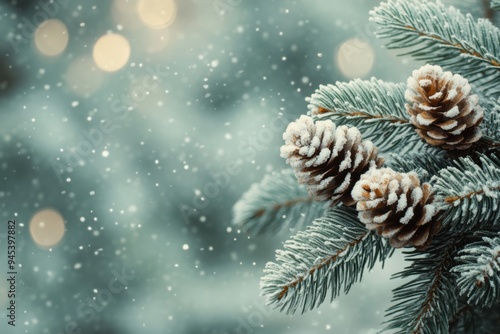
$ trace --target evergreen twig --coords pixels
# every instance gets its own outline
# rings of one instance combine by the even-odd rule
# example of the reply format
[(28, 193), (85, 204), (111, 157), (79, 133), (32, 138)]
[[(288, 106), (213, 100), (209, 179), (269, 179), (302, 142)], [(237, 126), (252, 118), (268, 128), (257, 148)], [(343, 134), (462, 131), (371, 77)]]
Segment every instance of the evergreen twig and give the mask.
[(394, 251), (385, 240), (378, 237), (372, 232), (367, 231), (357, 218), (356, 212), (353, 208), (341, 207), (334, 207), (323, 217), (314, 221), (306, 230), (297, 234), (284, 244), (284, 249), (276, 251), (276, 262), (270, 262), (266, 265), (265, 274), (261, 281), (261, 288), (270, 305), (290, 313), (300, 310), (304, 312), (320, 305), (324, 301), (329, 290), (332, 299), (339, 295), (342, 290), (347, 293), (353, 284), (361, 279), (364, 269), (370, 270), (379, 261), (383, 263)]
[(484, 95), (494, 95), (499, 92), (497, 83), (500, 76), (500, 30), (487, 19), (480, 19), (476, 21), (470, 14), (465, 15), (455, 8), (445, 6), (440, 2), (431, 2), (427, 0), (390, 0), (371, 11), (371, 19), (381, 26), (376, 36), (390, 40), (386, 45), (388, 49), (407, 49), (409, 54), (420, 60), (431, 62), (468, 78), (470, 82), (479, 82)]
[(293, 171), (289, 170), (277, 172), (268, 175), (259, 183), (254, 184), (241, 198), (234, 206), (233, 224), (246, 231), (257, 235), (273, 233), (286, 227), (299, 227), (322, 215), (329, 204), (325, 202), (315, 202), (308, 194), (306, 187), (297, 183)]
[(395, 289), (393, 301), (395, 304), (387, 310), (387, 316), (391, 318), (387, 323), (386, 330), (396, 330), (396, 333), (426, 334), (447, 333), (450, 320), (457, 310), (458, 294), (454, 285), (454, 275), (450, 271), (457, 248), (463, 238), (462, 234), (453, 237), (441, 235), (441, 237), (436, 237), (424, 254), (418, 251), (407, 252), (407, 259), (413, 263), (408, 267), (393, 277), (398, 278), (414, 277), (411, 281)]

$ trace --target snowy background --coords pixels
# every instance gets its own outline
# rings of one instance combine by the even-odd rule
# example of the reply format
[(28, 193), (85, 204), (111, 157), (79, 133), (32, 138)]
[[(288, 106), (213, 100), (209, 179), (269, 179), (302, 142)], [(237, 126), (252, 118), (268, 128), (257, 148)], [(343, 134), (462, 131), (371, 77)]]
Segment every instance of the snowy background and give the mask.
[[(307, 111), (305, 99), (321, 84), (375, 76), (388, 81), (404, 81), (416, 65), (385, 50), (372, 34), (374, 26), (368, 22), (368, 11), (379, 2), (374, 0), (331, 1), (209, 0), (21, 1), (0, 1), (0, 215), (4, 228), (0, 231), (1, 277), (6, 276), (6, 223), (14, 218), (18, 224), (17, 247), (18, 276), (16, 328), (7, 326), (6, 309), (8, 301), (6, 279), (0, 279), (0, 333), (209, 333), (213, 334), (236, 333), (373, 333), (379, 327), (396, 283), (389, 280), (390, 275), (404, 265), (399, 253), (381, 271), (378, 267), (346, 296), (306, 314), (289, 316), (265, 308), (259, 293), (259, 280), (266, 262), (274, 259), (274, 250), (295, 231), (285, 231), (273, 237), (251, 238), (231, 226), (232, 206), (252, 183), (260, 181), (267, 172), (287, 168), (278, 153), (285, 124)], [(125, 290), (117, 276), (127, 281)]]

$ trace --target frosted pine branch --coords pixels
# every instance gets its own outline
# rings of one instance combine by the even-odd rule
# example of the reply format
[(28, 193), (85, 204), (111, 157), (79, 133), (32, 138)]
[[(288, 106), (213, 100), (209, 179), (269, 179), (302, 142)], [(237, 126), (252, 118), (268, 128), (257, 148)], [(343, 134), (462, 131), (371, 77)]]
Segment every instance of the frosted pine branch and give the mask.
[(481, 89), (487, 96), (499, 92), (497, 83), (500, 78), (500, 30), (487, 19), (476, 20), (469, 14), (465, 15), (453, 7), (446, 7), (440, 2), (431, 2), (427, 0), (390, 0), (371, 11), (371, 20), (381, 25), (376, 36), (390, 40), (386, 46), (390, 49), (407, 49), (408, 53), (417, 59), (434, 63), (468, 78), (470, 82), (480, 82)]
[(358, 79), (347, 83), (338, 82), (334, 85), (321, 86), (311, 97), (307, 98), (309, 114), (315, 118), (329, 118), (338, 125), (345, 124), (355, 126), (363, 133), (363, 137), (372, 140), (381, 151), (388, 151), (396, 148), (401, 151), (406, 151), (414, 147), (422, 147), (421, 143), (412, 126), (409, 122), (409, 116), (405, 109), (405, 85), (386, 82), (372, 78), (369, 82)]
[(378, 261), (382, 262), (392, 254), (393, 250), (385, 241), (366, 229), (357, 219), (355, 210), (347, 207), (335, 207), (322, 218), (315, 220), (304, 232), (300, 232), (290, 240), (286, 242), (283, 250), (276, 251), (276, 262), (270, 262), (266, 265), (265, 274), (261, 281), (261, 288), (263, 293), (267, 298), (268, 304), (290, 313), (300, 310), (304, 312), (320, 305), (329, 293), (332, 300), (342, 292), (347, 293), (353, 284), (361, 279), (365, 269), (371, 270)]
[(460, 276), (457, 282), (462, 295), (466, 296), (468, 303), (480, 306), (492, 306), (496, 303), (500, 302), (500, 234), (493, 237), (483, 237), (481, 241), (472, 243), (468, 245), (461, 251), (456, 259), (460, 264), (451, 270), (460, 274)]
[(490, 99), (486, 105), (485, 117), (483, 123), (483, 135), (484, 139), (488, 142), (488, 147), (500, 147), (500, 99)]
[(309, 196), (305, 186), (297, 184), (296, 179), (292, 170), (284, 170), (284, 171), (266, 175), (260, 183), (253, 184), (250, 188), (233, 207), (233, 224), (251, 233), (256, 234), (272, 233), (285, 227), (299, 227), (321, 216), (329, 203), (313, 201)]
[(437, 200), (441, 201), (445, 208), (443, 225), (450, 229), (463, 231), (472, 229), (478, 225), (490, 223), (497, 224), (500, 218), (500, 210), (498, 210), (500, 190), (500, 160), (493, 155), (489, 158), (485, 156), (480, 156), (480, 165), (476, 163), (469, 157), (462, 158), (452, 166), (442, 170), (432, 180), (437, 196)]
[[(307, 100), (310, 117), (304, 116), (289, 125), (284, 135), (285, 143), (280, 153), (294, 169), (299, 182), (306, 184), (315, 198), (337, 203), (341, 200), (344, 206), (331, 207), (303, 231), (291, 238), (276, 254), (276, 260), (266, 265), (261, 283), (262, 292), (270, 305), (288, 313), (310, 310), (350, 289), (378, 261), (383, 263), (397, 247), (414, 246), (406, 258), (411, 264), (394, 277), (406, 279), (394, 292), (393, 304), (387, 311), (386, 332), (402, 334), (488, 334), (497, 332), (500, 319), (500, 132), (500, 30), (487, 19), (476, 19), (438, 1), (424, 0), (387, 0), (371, 12), (371, 19), (381, 26), (377, 36), (388, 39), (387, 48), (404, 50), (416, 59), (431, 63), (414, 72), (407, 84), (394, 84), (375, 79), (322, 86)], [(264, 180), (236, 204), (235, 223), (246, 230), (271, 231), (298, 217), (295, 208), (307, 217), (319, 214), (302, 186), (295, 185), (290, 174)], [(382, 152), (392, 154), (383, 168), (372, 143)], [(488, 0), (478, 3), (488, 17), (493, 17)], [(494, 0), (491, 7), (500, 9), (500, 0)]]
[(409, 117), (405, 110), (405, 102), (404, 95), (406, 87), (402, 84), (397, 84), (383, 81), (373, 78), (369, 81), (357, 79), (348, 83), (338, 82), (334, 85), (321, 86), (311, 97), (306, 99), (309, 103), (308, 108), (311, 115), (319, 117), (342, 115), (343, 112), (347, 116), (360, 117), (365, 117), (366, 121), (375, 120), (383, 120), (392, 123), (405, 124), (409, 122)]
[(454, 276), (449, 270), (456, 252), (456, 246), (460, 241), (460, 237), (445, 236), (440, 239), (436, 238), (425, 254), (415, 251), (409, 252), (407, 258), (412, 264), (400, 273), (396, 274), (395, 278), (413, 278), (410, 282), (406, 282), (394, 290), (393, 306), (388, 309), (386, 316), (391, 318), (387, 323), (386, 330), (396, 330), (396, 334), (425, 334), (448, 333), (449, 321), (457, 311), (457, 292), (455, 287)]
[(495, 9), (496, 10), (500, 10), (500, 0), (491, 0), (491, 8)]
[(387, 166), (398, 172), (406, 173), (411, 172), (416, 172), (422, 182), (429, 182), (432, 176), (436, 175), (440, 170), (449, 166), (450, 162), (444, 155), (442, 151), (436, 151), (431, 154), (427, 153), (410, 153), (401, 155), (399, 154), (391, 154), (391, 158), (386, 163)]

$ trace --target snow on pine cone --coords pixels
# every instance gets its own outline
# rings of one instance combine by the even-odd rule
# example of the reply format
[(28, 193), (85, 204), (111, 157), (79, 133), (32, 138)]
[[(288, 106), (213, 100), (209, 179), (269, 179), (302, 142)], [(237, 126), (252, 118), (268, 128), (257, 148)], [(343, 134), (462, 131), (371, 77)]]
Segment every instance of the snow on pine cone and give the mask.
[(371, 141), (366, 140), (362, 141), (361, 134), (357, 128), (344, 126), (337, 126), (330, 120), (314, 122), (310, 116), (302, 116), (297, 120), (289, 124), (283, 136), (285, 143), (281, 148), (281, 157), (286, 158), (288, 163), (293, 167), (299, 183), (307, 185), (310, 196), (320, 201), (326, 201), (330, 200), (336, 203), (341, 200), (345, 205), (354, 205), (351, 195), (351, 191), (356, 181), (373, 165), (380, 167), (384, 160), (378, 157), (378, 151)]
[(353, 199), (357, 201), (358, 216), (361, 222), (365, 224), (367, 228), (388, 239), (391, 245), (396, 248), (407, 246), (414, 246), (418, 248), (425, 248), (440, 228), (440, 223), (437, 219), (439, 209), (433, 203), (433, 195), (431, 185), (427, 183), (421, 185), (416, 173), (398, 173), (389, 168), (372, 169), (362, 176), (353, 188), (352, 195)]
[(426, 65), (414, 71), (412, 76), (408, 79), (405, 97), (408, 103), (406, 107), (411, 117), (411, 121), (416, 128), (418, 133), (428, 144), (450, 150), (456, 149), (461, 150), (467, 149), (481, 138), (482, 134), (479, 125), (483, 119), (483, 111), (479, 105), (478, 95), (470, 95), (471, 89), (468, 80), (457, 74), (453, 75), (450, 71), (444, 72), (440, 66)]

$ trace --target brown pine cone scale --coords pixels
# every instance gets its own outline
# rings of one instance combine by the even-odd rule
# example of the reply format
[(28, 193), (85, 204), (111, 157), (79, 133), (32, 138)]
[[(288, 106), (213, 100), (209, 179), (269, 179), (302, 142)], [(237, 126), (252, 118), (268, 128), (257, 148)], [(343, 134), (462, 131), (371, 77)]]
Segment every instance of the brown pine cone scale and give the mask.
[(306, 184), (310, 195), (317, 200), (322, 201), (342, 202), (346, 205), (355, 205), (351, 195), (351, 191), (360, 176), (372, 166), (381, 166), (384, 158), (378, 157), (378, 150), (370, 141), (362, 140), (360, 132), (357, 128), (344, 126), (337, 126), (329, 120), (315, 122), (311, 117), (303, 116), (289, 125), (283, 136), (285, 143), (281, 148), (281, 156), (287, 159), (287, 163), (293, 167), (299, 183)]
[(398, 173), (388, 168), (372, 169), (361, 177), (354, 187), (352, 193), (353, 199), (357, 201), (358, 218), (365, 224), (367, 228), (388, 239), (391, 245), (396, 248), (407, 246), (414, 246), (418, 248), (425, 248), (440, 228), (440, 223), (437, 218), (439, 209), (433, 203), (433, 196), (431, 184), (425, 183), (421, 185), (416, 173)]
[(450, 150), (462, 150), (467, 149), (481, 138), (482, 134), (479, 126), (483, 119), (483, 111), (479, 105), (478, 95), (470, 95), (471, 87), (466, 79), (457, 74), (454, 75), (450, 72), (444, 72), (440, 66), (426, 65), (414, 71), (412, 76), (408, 79), (405, 97), (408, 102), (406, 106), (408, 112), (419, 136), (425, 140), (428, 144)]

